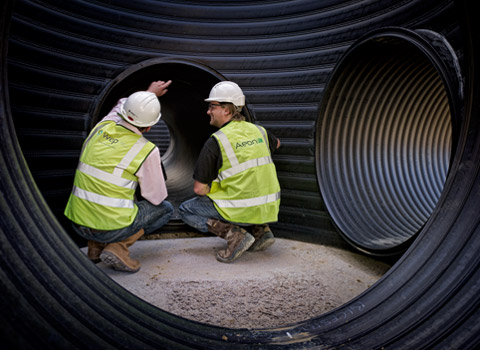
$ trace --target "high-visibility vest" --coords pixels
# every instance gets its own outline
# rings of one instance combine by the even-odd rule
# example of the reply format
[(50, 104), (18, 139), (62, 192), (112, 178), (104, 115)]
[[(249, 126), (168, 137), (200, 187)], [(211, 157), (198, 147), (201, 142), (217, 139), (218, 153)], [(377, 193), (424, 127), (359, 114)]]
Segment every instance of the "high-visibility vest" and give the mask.
[(77, 224), (99, 230), (114, 230), (129, 226), (134, 220), (138, 212), (138, 208), (134, 201), (134, 195), (138, 182), (138, 178), (135, 174), (149, 154), (156, 146), (143, 137), (112, 121), (107, 121), (97, 124), (84, 142), (78, 166), (76, 170), (73, 189), (64, 213), (70, 220)]
[(264, 128), (245, 121), (232, 121), (212, 135), (216, 138), (220, 147), (222, 159), (222, 166), (219, 172), (217, 179), (213, 181), (210, 191), (207, 196), (213, 200), (215, 207), (222, 217), (228, 221), (249, 224), (261, 224), (277, 221), (280, 202), (280, 187), (268, 144), (268, 139)]

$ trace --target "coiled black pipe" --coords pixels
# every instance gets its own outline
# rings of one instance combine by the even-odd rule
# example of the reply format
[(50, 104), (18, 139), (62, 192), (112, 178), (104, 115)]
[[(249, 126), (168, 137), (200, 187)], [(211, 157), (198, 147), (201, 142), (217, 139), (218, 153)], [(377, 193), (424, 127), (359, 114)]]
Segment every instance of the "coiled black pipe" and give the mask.
[[(458, 1), (449, 16), (458, 18), (464, 41), (456, 44), (464, 53), (465, 99), (461, 110), (457, 137), (453, 131), (454, 151), (443, 190), (432, 213), (410, 248), (387, 274), (365, 293), (335, 310), (310, 320), (278, 329), (252, 330), (228, 330), (187, 321), (159, 310), (130, 294), (100, 273), (77, 249), (47, 205), (29, 171), (34, 161), (33, 148), (29, 150), (30, 162), (26, 163), (16, 136), (37, 135), (24, 128), (14, 127), (12, 120), (22, 114), (35, 124), (34, 116), (42, 116), (48, 120), (52, 116), (45, 110), (28, 108), (64, 105), (52, 91), (41, 95), (50, 100), (46, 102), (34, 94), (49, 90), (34, 84), (21, 87), (15, 79), (9, 86), (6, 65), (8, 31), (14, 7), (12, 0), (0, 4), (2, 58), (0, 94), (0, 163), (1, 219), (0, 249), (1, 297), (0, 329), (3, 344), (11, 348), (123, 348), (282, 349), (327, 348), (360, 349), (475, 349), (479, 346), (480, 262), (478, 252), (480, 245), (478, 206), (480, 195), (479, 165), (480, 161), (479, 106), (474, 103), (480, 99), (478, 64), (478, 26), (474, 20), (473, 3)], [(57, 112), (56, 124), (59, 132), (62, 120), (74, 130), (78, 128), (78, 140), (91, 121), (83, 114), (92, 104), (86, 103), (88, 91), (72, 93), (66, 88), (63, 98), (76, 102), (71, 108), (78, 111), (74, 118), (68, 113)], [(19, 96), (30, 97), (32, 105), (18, 108)], [(284, 14), (281, 3), (274, 2), (275, 16)], [(75, 91), (79, 87), (66, 79), (60, 86), (68, 86)], [(94, 79), (88, 87), (105, 85)], [(78, 80), (90, 82), (85, 76), (75, 76)], [(258, 95), (251, 94), (251, 103), (258, 100)], [(99, 91), (92, 88), (89, 92), (97, 97)], [(82, 10), (83, 2), (72, 2)], [(49, 80), (41, 84), (47, 85), (54, 83)], [(35, 5), (48, 5), (36, 1)], [(239, 12), (246, 10), (240, 5)]]

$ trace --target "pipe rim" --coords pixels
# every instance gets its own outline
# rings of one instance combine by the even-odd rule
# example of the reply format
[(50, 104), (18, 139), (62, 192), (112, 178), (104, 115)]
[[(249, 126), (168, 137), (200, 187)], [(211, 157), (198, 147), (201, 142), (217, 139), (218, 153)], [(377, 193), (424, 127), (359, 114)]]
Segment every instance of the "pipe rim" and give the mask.
[[(378, 256), (391, 256), (403, 253), (422, 229), (435, 209), (442, 192), (454, 152), (459, 108), (462, 96), (462, 87), (457, 75), (458, 67), (452, 69), (451, 62), (458, 64), (455, 55), (445, 61), (444, 55), (454, 55), (443, 37), (430, 31), (415, 31), (392, 27), (371, 32), (361, 38), (349, 48), (332, 72), (320, 105), (315, 137), (317, 178), (324, 203), (335, 227), (341, 236), (355, 248), (365, 253)], [(444, 51), (439, 52), (439, 41)]]

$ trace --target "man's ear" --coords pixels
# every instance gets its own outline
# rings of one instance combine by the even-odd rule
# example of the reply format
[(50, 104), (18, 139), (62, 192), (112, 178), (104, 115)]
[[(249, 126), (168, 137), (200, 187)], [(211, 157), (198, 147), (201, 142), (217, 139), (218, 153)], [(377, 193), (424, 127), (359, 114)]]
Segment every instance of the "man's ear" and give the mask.
[(232, 116), (232, 115), (229, 108), (222, 108), (223, 110), (223, 114), (226, 118), (228, 116)]

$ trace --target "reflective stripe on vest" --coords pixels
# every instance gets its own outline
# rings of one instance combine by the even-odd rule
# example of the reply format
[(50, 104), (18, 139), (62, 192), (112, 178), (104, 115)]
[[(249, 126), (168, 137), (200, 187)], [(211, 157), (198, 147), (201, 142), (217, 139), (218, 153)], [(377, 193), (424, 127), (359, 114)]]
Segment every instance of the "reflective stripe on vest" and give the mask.
[[(251, 123), (234, 121), (213, 134), (219, 144), (223, 160), (223, 164), (216, 179), (212, 183), (211, 191), (207, 195), (213, 200), (217, 210), (226, 220), (241, 223), (262, 223), (276, 221), (280, 199), (280, 189), (275, 169), (268, 145), (268, 140), (265, 130), (261, 127)], [(255, 147), (254, 149), (244, 150), (237, 154), (234, 148), (238, 149), (242, 147)], [(255, 128), (259, 131), (263, 139), (255, 132)], [(249, 198), (250, 194), (255, 196)]]
[(138, 182), (135, 173), (149, 154), (156, 146), (144, 138), (121, 125), (115, 124), (112, 120), (98, 124), (91, 132), (83, 144), (82, 151), (75, 177), (73, 189), (65, 210), (65, 215), (71, 220), (77, 224), (101, 230), (112, 230), (122, 228), (131, 224), (137, 215), (138, 209), (134, 201), (134, 195)]
[[(221, 172), (215, 181), (222, 181), (245, 170), (259, 166), (273, 163), (271, 156), (252, 159), (240, 164), (228, 138), (220, 129), (215, 134), (217, 135), (225, 150), (227, 156), (232, 167)], [(275, 193), (277, 194), (248, 199), (234, 200), (215, 200), (215, 202), (219, 207), (226, 208), (236, 208), (234, 207), (242, 208), (259, 205), (275, 201), (280, 199), (280, 193)], [(255, 125), (259, 130), (264, 138), (266, 140), (266, 135), (263, 128)]]
[(128, 152), (117, 166), (114, 171), (113, 174), (120, 177), (122, 176), (125, 169), (127, 169), (130, 164), (135, 158), (138, 154), (148, 142), (145, 138), (141, 137), (138, 140)]
[(100, 205), (104, 205), (112, 207), (121, 208), (134, 208), (134, 204), (133, 200), (121, 199), (113, 198), (105, 196), (84, 190), (74, 186), (73, 189), (72, 194), (80, 198)]
[(219, 207), (226, 208), (242, 208), (256, 206), (276, 201), (280, 199), (280, 193), (279, 192), (272, 194), (254, 198), (243, 199), (237, 200), (215, 200), (215, 202)]
[(91, 176), (112, 184), (122, 187), (131, 189), (135, 189), (137, 185), (137, 182), (119, 177), (89, 165), (79, 161), (79, 163), (77, 170)]
[[(232, 167), (233, 168), (239, 164), (238, 160), (229, 140), (227, 136), (220, 130), (219, 130), (214, 134), (217, 135), (223, 146), (225, 150), (227, 156), (229, 160)], [(258, 128), (262, 135), (265, 140), (267, 140), (266, 135), (264, 129), (256, 125), (254, 125)], [(271, 163), (271, 157), (269, 157)]]
[[(86, 174), (94, 177), (109, 183), (125, 188), (136, 189), (137, 183), (136, 181), (126, 179), (122, 178), (123, 172), (127, 169), (130, 164), (148, 142), (144, 137), (140, 137), (134, 145), (130, 149), (120, 162), (115, 168), (112, 174), (84, 163), (80, 161), (77, 169), (82, 172)], [(89, 137), (85, 142), (83, 148), (85, 148), (91, 137)], [(105, 126), (104, 125), (95, 129), (95, 133)]]
[(253, 159), (243, 163), (237, 165), (229, 169), (225, 170), (220, 173), (215, 181), (222, 181), (234, 175), (246, 170), (254, 167), (269, 164), (274, 162), (270, 156), (265, 156), (267, 157), (264, 157)]
[(238, 160), (229, 140), (227, 136), (220, 130), (219, 130), (214, 134), (217, 135), (224, 148), (224, 149), (232, 167), (238, 165)]

